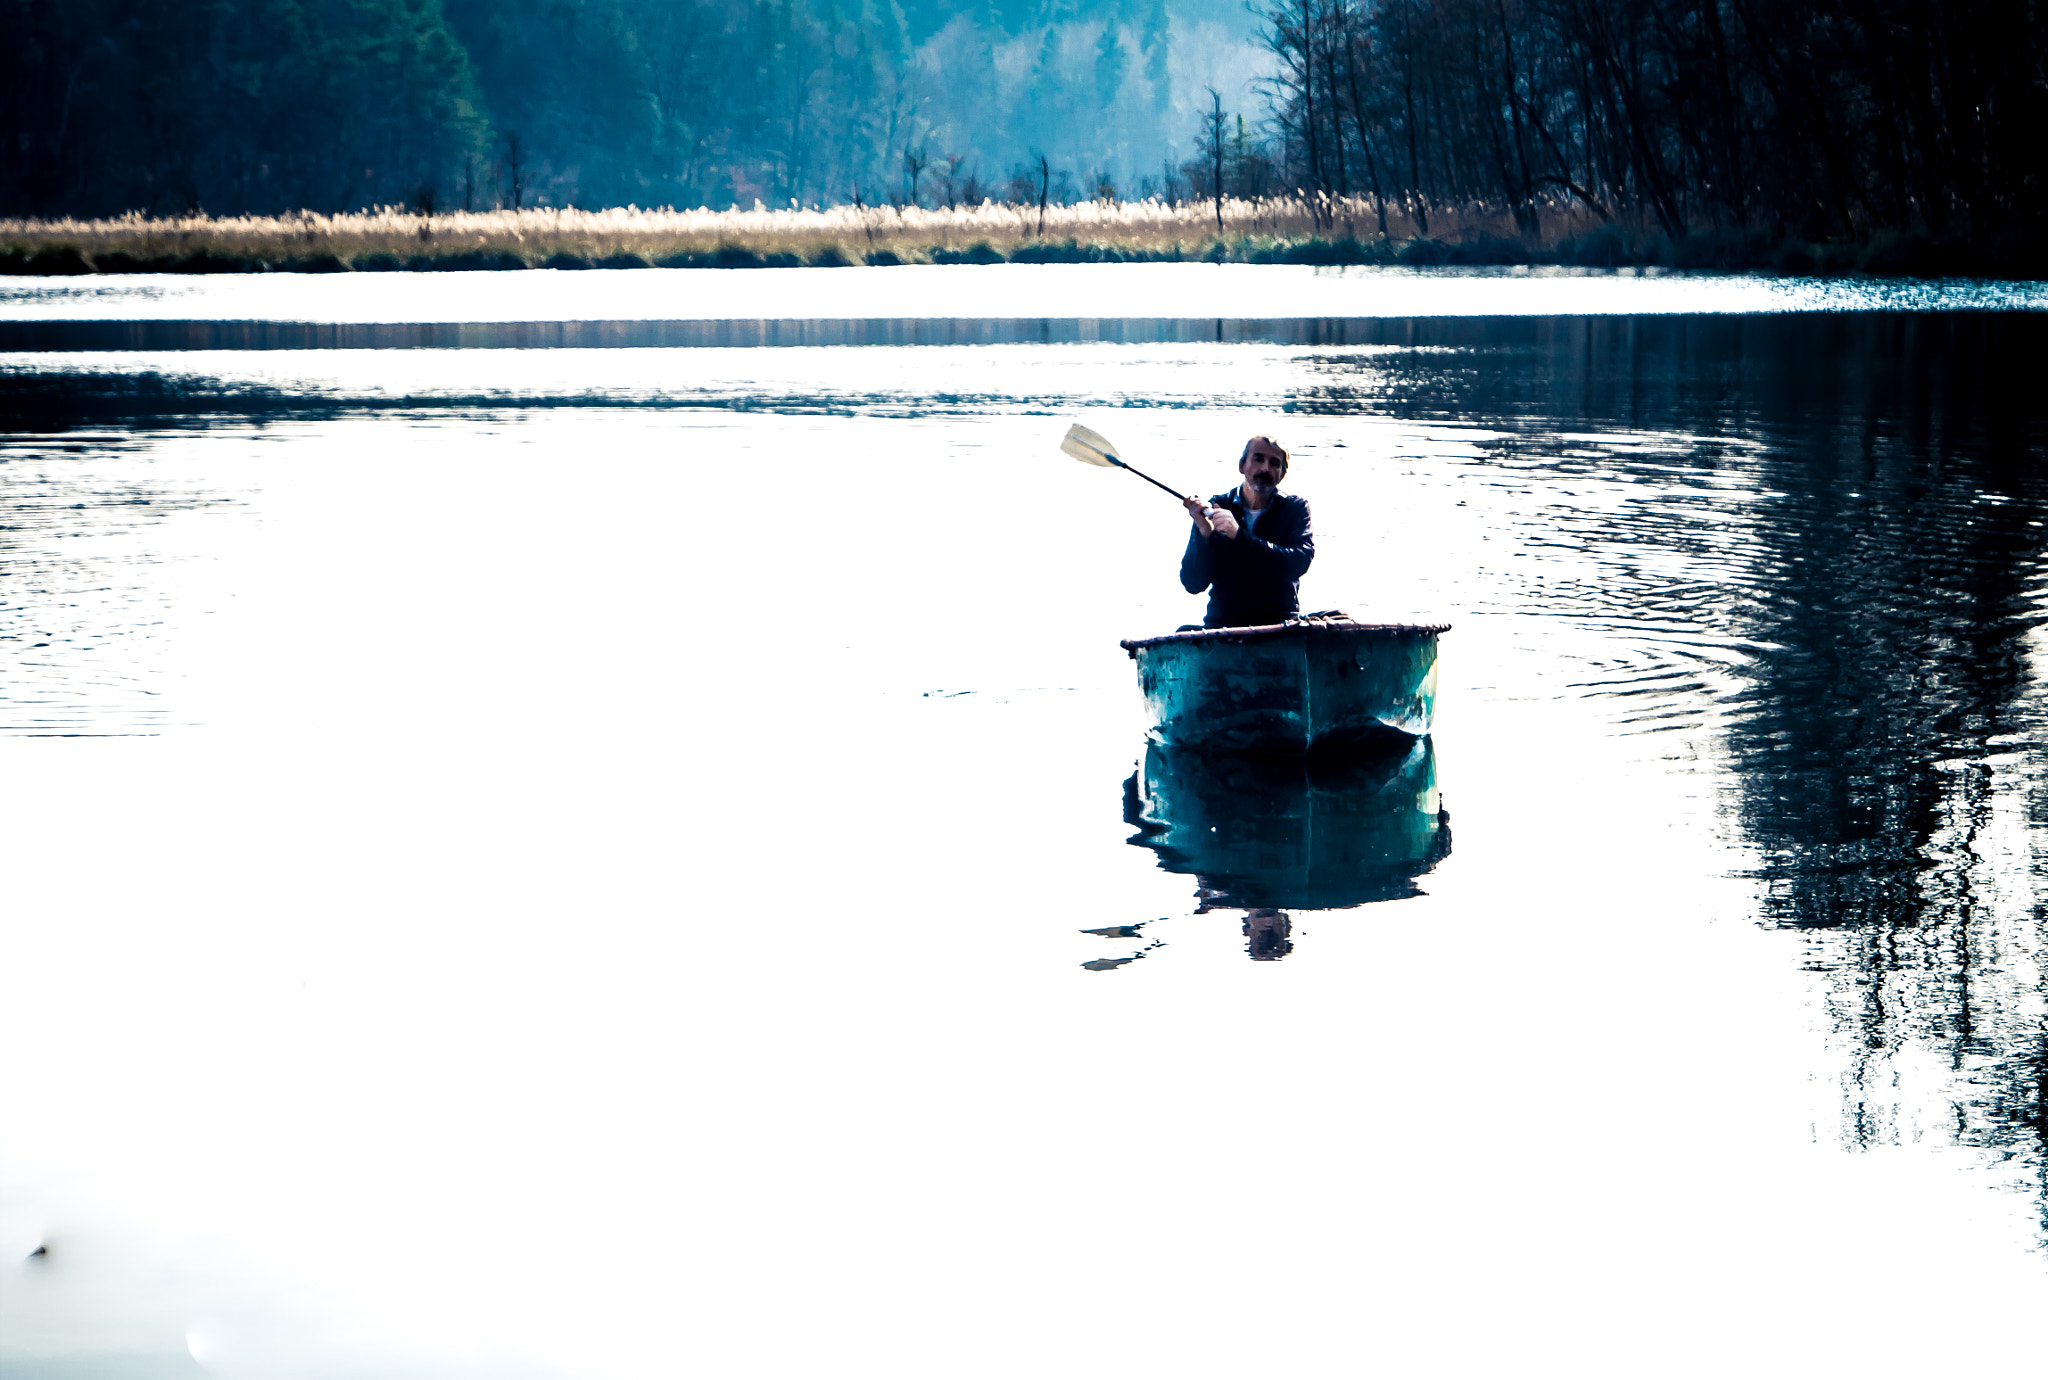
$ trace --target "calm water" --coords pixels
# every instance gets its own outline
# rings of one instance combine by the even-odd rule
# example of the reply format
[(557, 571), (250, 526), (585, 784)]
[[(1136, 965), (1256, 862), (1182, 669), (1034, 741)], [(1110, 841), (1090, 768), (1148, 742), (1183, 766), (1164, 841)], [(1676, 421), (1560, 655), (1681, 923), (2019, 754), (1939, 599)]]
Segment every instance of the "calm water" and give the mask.
[[(2039, 286), (1903, 288), (1620, 276), (949, 271), (943, 273), (391, 275), (349, 299), (327, 279), (8, 288), (0, 340), (0, 841), (10, 878), (0, 916), (0, 1377), (123, 1376), (1121, 1375), (1926, 1373), (1932, 1367), (2034, 1365), (2048, 1284), (2048, 1016), (2042, 658), (2048, 651), (2048, 423), (2034, 376), (2048, 339)], [(1158, 491), (1056, 452), (1075, 419), (1175, 484), (1220, 490), (1246, 433), (1280, 434), (1319, 529), (1306, 606), (1446, 620), (1438, 732), (1408, 760), (1336, 779), (1165, 760), (1145, 749), (1132, 668), (1116, 643), (1200, 616), (1173, 579), (1185, 520)], [(367, 328), (324, 349), (259, 349), (262, 324)], [(1411, 839), (1390, 804), (1435, 784), (1449, 825)], [(475, 349), (374, 332), (468, 323)], [(728, 297), (765, 283), (749, 335)]]

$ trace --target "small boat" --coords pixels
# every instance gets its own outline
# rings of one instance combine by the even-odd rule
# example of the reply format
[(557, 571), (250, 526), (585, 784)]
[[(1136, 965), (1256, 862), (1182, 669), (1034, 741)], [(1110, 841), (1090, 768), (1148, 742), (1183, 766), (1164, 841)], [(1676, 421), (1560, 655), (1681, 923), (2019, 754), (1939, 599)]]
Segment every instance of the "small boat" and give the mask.
[(1189, 630), (1119, 643), (1135, 662), (1155, 744), (1215, 752), (1303, 756), (1367, 756), (1402, 750), (1430, 731), (1436, 688), (1436, 645), (1447, 624), (1361, 623), (1336, 610), (1263, 626)]

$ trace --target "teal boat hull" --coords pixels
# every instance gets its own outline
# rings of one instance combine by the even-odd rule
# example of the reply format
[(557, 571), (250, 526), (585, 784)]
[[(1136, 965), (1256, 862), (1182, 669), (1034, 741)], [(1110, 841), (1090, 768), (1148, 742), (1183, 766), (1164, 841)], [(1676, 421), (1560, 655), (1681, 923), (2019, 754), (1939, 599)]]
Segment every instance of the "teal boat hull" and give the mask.
[(1136, 664), (1152, 742), (1163, 746), (1214, 752), (1278, 755), (1381, 755), (1429, 734), (1435, 705), (1437, 640), (1448, 624), (1361, 624), (1341, 615), (1318, 615), (1266, 627), (1193, 630), (1121, 643)]

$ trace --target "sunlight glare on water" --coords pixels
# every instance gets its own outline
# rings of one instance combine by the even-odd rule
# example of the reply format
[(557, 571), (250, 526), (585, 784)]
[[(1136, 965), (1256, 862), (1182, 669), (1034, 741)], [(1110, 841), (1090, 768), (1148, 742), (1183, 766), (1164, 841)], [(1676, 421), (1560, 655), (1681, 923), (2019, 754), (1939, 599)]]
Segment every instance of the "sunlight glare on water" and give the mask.
[(2048, 283), (1956, 280), (1868, 280), (1563, 268), (1445, 269), (1158, 263), (961, 266), (912, 265), (838, 270), (793, 269), (297, 274), (144, 275), (33, 282), (16, 279), (0, 290), (0, 323), (28, 320), (403, 322), (472, 322), (932, 318), (1253, 319), (1827, 312), (1850, 310), (2039, 310), (2048, 305)]

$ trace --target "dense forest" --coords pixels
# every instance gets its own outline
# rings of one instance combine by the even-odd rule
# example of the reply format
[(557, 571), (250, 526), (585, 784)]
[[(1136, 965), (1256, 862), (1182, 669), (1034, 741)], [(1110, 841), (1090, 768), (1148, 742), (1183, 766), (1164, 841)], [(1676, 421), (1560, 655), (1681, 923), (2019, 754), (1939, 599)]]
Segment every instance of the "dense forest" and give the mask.
[(159, 0), (0, 0), (9, 78), (0, 106), (0, 214), (339, 211), (371, 206), (640, 206), (980, 200), (1043, 171), (1049, 194), (1065, 198), (1151, 190), (1192, 145), (1196, 107), (1212, 85), (1243, 99), (1262, 62), (1254, 18), (1233, 0), (995, 0), (959, 7), (933, 0)]
[(0, 110), (0, 215), (332, 211), (379, 205), (437, 208), (974, 203), (1007, 199), (1302, 194), (1351, 198), (1334, 233), (1429, 237), (1487, 210), (1532, 242), (1564, 219), (1666, 240), (1947, 241), (1993, 250), (2039, 245), (2048, 211), (2040, 128), (2048, 128), (2048, 38), (2027, 0), (1361, 0), (971, 0), (363, 0), (0, 0), (11, 77)]
[[(1535, 232), (1543, 205), (1569, 201), (1605, 221), (1627, 221), (1669, 237), (1757, 234), (1839, 242), (1882, 234), (1954, 237), (1989, 249), (2038, 241), (2048, 204), (2041, 130), (2048, 127), (2048, 36), (2033, 0), (1500, 0), (1281, 0), (1262, 15), (1279, 74), (1269, 85), (1281, 161), (1288, 177), (1310, 191), (1359, 192), (1403, 210), (1426, 235), (1430, 208), (1474, 202), (1510, 211), (1523, 234)], [(1254, 157), (1240, 179), (1247, 189), (1271, 178), (1270, 158)]]

